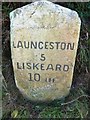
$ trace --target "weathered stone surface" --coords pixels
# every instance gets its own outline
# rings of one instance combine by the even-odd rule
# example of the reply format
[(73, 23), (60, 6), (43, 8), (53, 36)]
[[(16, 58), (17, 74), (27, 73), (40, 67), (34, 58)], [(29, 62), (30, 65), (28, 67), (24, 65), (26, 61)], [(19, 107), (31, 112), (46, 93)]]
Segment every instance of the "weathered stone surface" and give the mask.
[(15, 79), (16, 84), (20, 91), (30, 99), (34, 101), (50, 101), (55, 99), (59, 99), (67, 95), (69, 92), (72, 82), (73, 73), (78, 43), (80, 28), (81, 21), (76, 12), (58, 5), (52, 3), (47, 1), (39, 1), (22, 7), (15, 10), (10, 13), (11, 26), (11, 49), (13, 66)]
[[(89, 2), (89, 0), (47, 0), (53, 2), (59, 2), (57, 3), (62, 2)], [(2, 0), (2, 2), (34, 2), (39, 0), (24, 0), (26, 1), (22, 0)]]

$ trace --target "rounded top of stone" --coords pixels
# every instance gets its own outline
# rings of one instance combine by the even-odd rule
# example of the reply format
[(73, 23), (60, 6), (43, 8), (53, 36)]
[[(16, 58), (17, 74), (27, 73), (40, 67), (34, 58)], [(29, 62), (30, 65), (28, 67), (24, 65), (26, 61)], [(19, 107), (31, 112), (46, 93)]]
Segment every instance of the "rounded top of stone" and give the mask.
[[(40, 23), (44, 22), (44, 26), (46, 25), (47, 27), (47, 23), (45, 23), (49, 21), (53, 21), (52, 24), (54, 23), (55, 25), (57, 21), (57, 23), (66, 22), (64, 21), (69, 22), (71, 20), (73, 20), (77, 22), (79, 24), (81, 24), (80, 18), (78, 16), (77, 12), (74, 11), (68, 8), (63, 7), (59, 5), (58, 5), (46, 0), (39, 0), (41, 1), (37, 1), (33, 3), (26, 5), (20, 8), (18, 8), (14, 10), (10, 13), (11, 26), (13, 26), (13, 27), (17, 25), (19, 26), (17, 27), (20, 27), (22, 23), (24, 27), (27, 24), (33, 28), (35, 28), (35, 26), (38, 27), (40, 26)], [(44, 21), (46, 20), (46, 22)]]

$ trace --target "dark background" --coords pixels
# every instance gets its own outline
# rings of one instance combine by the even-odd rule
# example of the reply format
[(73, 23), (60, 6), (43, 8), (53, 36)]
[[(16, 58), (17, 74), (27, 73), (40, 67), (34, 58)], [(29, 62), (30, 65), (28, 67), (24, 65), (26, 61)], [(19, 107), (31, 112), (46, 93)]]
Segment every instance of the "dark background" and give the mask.
[(89, 110), (90, 104), (89, 106), (90, 94), (89, 86), (90, 76), (90, 29), (90, 2), (86, 3), (75, 3), (77, 2), (66, 3), (60, 2), (62, 3), (55, 3), (66, 7), (67, 7), (73, 10), (77, 11), (82, 21), (81, 30), (78, 48), (74, 73), (73, 81), (70, 93), (65, 99), (59, 100), (54, 101), (50, 103), (34, 103), (31, 101), (23, 97), (17, 88), (15, 84), (13, 71), (11, 58), (10, 41), (10, 24), (9, 13), (13, 10), (19, 7), (29, 4), (29, 3), (22, 2), (18, 3), (12, 2), (7, 2), (2, 3), (2, 47), (3, 51), (2, 56), (2, 72), (5, 79), (3, 81), (2, 95), (3, 107), (3, 118), (68, 118), (66, 117), (73, 118), (88, 118), (89, 116)]

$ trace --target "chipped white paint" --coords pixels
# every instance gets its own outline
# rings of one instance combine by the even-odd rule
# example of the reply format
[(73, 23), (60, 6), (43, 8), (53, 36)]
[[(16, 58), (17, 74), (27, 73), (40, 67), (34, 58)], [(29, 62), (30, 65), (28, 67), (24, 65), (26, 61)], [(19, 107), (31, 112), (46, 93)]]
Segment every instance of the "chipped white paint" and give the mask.
[(15, 10), (10, 13), (10, 19), (11, 25), (10, 23), (11, 31), (11, 49), (13, 66), (15, 79), (16, 84), (20, 91), (30, 99), (34, 101), (50, 101), (55, 99), (59, 99), (67, 95), (69, 92), (72, 82), (73, 73), (78, 43), (81, 23), (80, 19), (78, 16), (77, 12), (73, 11), (69, 9), (50, 2), (48, 1), (37, 1), (37, 2), (24, 6)]

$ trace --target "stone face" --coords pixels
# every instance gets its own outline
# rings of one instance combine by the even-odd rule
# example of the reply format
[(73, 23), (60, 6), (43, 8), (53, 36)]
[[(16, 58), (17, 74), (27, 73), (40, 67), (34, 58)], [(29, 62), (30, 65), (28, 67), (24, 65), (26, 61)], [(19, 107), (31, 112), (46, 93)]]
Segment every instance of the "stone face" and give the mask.
[(59, 99), (67, 95), (68, 95), (72, 82), (73, 73), (78, 43), (80, 30), (81, 21), (76, 12), (71, 10), (47, 1), (38, 1), (31, 4), (22, 7), (15, 10), (10, 13), (11, 29), (11, 50), (13, 66), (16, 85), (22, 93), (23, 94), (31, 100), (36, 101), (50, 101), (55, 99)]

